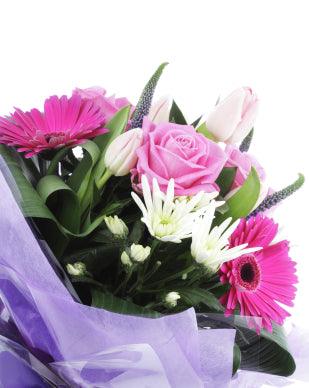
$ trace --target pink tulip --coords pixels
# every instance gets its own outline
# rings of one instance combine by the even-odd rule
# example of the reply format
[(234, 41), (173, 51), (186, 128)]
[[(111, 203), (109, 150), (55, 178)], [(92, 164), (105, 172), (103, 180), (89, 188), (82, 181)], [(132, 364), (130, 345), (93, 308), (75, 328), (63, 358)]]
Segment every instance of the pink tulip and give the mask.
[(136, 152), (137, 148), (141, 146), (143, 139), (143, 131), (139, 128), (135, 128), (124, 133), (119, 136), (111, 142), (107, 149), (105, 156), (105, 164), (108, 169), (113, 175), (118, 176), (122, 176), (126, 175), (135, 167), (137, 160), (137, 156)]
[(248, 134), (252, 128), (257, 115), (259, 101), (250, 87), (243, 87), (238, 89), (233, 92), (225, 99), (217, 105), (209, 115), (206, 121), (207, 129), (215, 136), (217, 140), (230, 144), (234, 144), (243, 140)]
[(148, 117), (148, 119), (154, 123), (158, 124), (160, 123), (169, 122), (169, 117), (172, 104), (172, 98), (169, 96), (164, 96), (156, 102), (153, 105), (150, 110)]

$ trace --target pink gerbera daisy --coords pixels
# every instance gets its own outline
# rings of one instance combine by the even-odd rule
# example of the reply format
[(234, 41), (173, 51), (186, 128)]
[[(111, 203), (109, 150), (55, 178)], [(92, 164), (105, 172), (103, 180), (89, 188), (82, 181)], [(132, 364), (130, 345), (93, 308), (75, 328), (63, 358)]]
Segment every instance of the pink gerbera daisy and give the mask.
[(15, 109), (15, 112), (8, 117), (0, 118), (0, 142), (7, 145), (17, 147), (19, 152), (26, 152), (26, 157), (30, 157), (45, 150), (52, 149), (57, 149), (66, 146), (75, 146), (83, 143), (88, 139), (93, 138), (108, 131), (104, 126), (106, 122), (105, 117), (99, 106), (92, 101), (84, 99), (78, 95), (74, 95), (71, 97), (63, 96), (60, 98), (56, 96), (52, 96), (45, 101), (43, 113), (37, 109), (33, 109), (29, 112), (24, 112), (19, 109)]
[[(221, 275), (220, 279), (222, 283), (227, 283), (231, 286), (229, 290), (221, 299), (221, 303), (226, 306), (226, 315), (230, 315), (238, 308), (240, 308), (240, 314), (249, 317), (259, 317), (259, 319), (249, 321), (250, 325), (254, 324), (257, 329), (264, 328), (272, 332), (272, 321), (282, 325), (286, 317), (290, 315), (281, 305), (292, 306), (296, 291), (295, 283), (297, 283), (295, 264), (289, 257), (289, 249), (287, 240), (271, 244), (276, 235), (278, 230), (278, 226), (273, 220), (261, 215), (259, 215), (248, 220), (242, 219), (234, 232), (230, 238), (230, 248), (246, 243), (250, 247), (258, 246), (263, 248), (259, 251), (243, 256), (225, 263), (221, 266), (220, 271)], [(259, 321), (259, 327), (256, 326)]]

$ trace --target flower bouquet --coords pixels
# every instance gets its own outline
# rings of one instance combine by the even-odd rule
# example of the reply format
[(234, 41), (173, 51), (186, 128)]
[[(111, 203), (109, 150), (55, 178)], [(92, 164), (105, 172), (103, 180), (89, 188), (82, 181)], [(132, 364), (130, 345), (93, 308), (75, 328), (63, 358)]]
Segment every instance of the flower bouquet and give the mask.
[(284, 376), (294, 374), (295, 362), (289, 350), (282, 326), (295, 296), (297, 279), (294, 261), (290, 258), (288, 241), (278, 238), (278, 226), (269, 214), (271, 209), (297, 190), (305, 182), (302, 175), (291, 185), (277, 192), (267, 187), (264, 170), (249, 152), (259, 101), (250, 88), (239, 88), (218, 104), (206, 118), (201, 117), (189, 124), (176, 102), (165, 99), (152, 103), (155, 88), (166, 64), (162, 64), (147, 83), (135, 107), (125, 98), (108, 97), (102, 88), (75, 89), (70, 97), (48, 97), (43, 110), (33, 109), (28, 112), (17, 109), (9, 116), (0, 118), (1, 191), (0, 248), (0, 381), (4, 387), (39, 386), (121, 387), (227, 387), (240, 369)]

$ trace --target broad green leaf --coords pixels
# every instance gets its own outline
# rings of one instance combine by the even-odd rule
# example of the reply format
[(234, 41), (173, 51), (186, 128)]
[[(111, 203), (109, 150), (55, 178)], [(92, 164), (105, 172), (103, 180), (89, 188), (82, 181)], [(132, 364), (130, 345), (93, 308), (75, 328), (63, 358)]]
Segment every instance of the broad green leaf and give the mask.
[(56, 256), (61, 254), (68, 241), (68, 240), (55, 217), (45, 204), (41, 197), (29, 182), (24, 175), (21, 168), (17, 162), (16, 153), (14, 150), (0, 144), (0, 154), (4, 159), (12, 175), (19, 190), (21, 208), (25, 217), (31, 217), (41, 219), (40, 225), (41, 225), (40, 229)]
[(223, 311), (223, 308), (221, 304), (217, 298), (210, 292), (206, 290), (199, 288), (187, 288), (182, 289), (179, 289), (179, 293), (183, 301), (187, 304), (191, 306), (195, 306), (201, 304), (207, 305), (207, 306), (216, 311)]
[[(241, 354), (240, 369), (278, 375), (287, 377), (293, 374), (296, 368), (294, 360), (287, 347), (286, 338), (283, 328), (273, 323), (273, 331), (271, 334), (263, 329), (259, 335), (254, 329), (249, 329), (247, 321), (245, 317), (238, 316), (226, 317), (222, 314), (217, 314), (207, 313), (205, 314), (197, 314), (198, 327), (202, 328), (206, 327), (217, 328), (232, 328), (236, 329), (236, 343), (240, 350)], [(236, 365), (236, 353), (234, 347), (234, 362)]]
[(106, 150), (110, 143), (118, 136), (124, 131), (127, 126), (130, 114), (131, 106), (127, 106), (119, 110), (106, 126), (109, 130), (109, 132), (98, 137), (94, 139), (94, 141), (100, 149), (101, 154), (100, 159), (95, 169), (94, 177), (96, 181), (104, 174), (105, 168), (104, 158)]
[(215, 220), (216, 224), (220, 223), (229, 217), (232, 217), (233, 222), (234, 221), (240, 218), (246, 217), (251, 212), (255, 205), (259, 197), (260, 191), (260, 181), (256, 170), (252, 167), (251, 171), (243, 185), (232, 197), (227, 200), (227, 203), (229, 207), (228, 211), (222, 215), (218, 215)]
[(207, 138), (215, 142), (217, 142), (217, 140), (213, 134), (207, 129), (206, 123), (202, 123), (196, 130), (198, 132), (202, 134)]
[[(61, 256), (70, 239), (75, 238), (82, 238), (86, 237), (96, 229), (104, 220), (105, 213), (98, 216), (90, 224), (83, 227), (80, 233), (70, 230), (59, 222), (51, 210), (46, 205), (43, 198), (48, 198), (48, 191), (51, 187), (42, 188), (42, 196), (36, 191), (23, 174), (21, 169), (16, 160), (15, 151), (0, 144), (0, 154), (4, 159), (12, 174), (19, 190), (21, 199), (20, 205), (25, 217), (29, 217), (38, 219), (37, 223), (41, 232), (56, 256)], [(66, 186), (66, 189), (70, 190), (71, 189)], [(59, 178), (64, 185), (66, 184)]]
[(296, 367), (295, 362), (287, 347), (285, 334), (283, 328), (273, 323), (273, 333), (263, 330), (259, 336), (255, 331), (254, 331), (247, 328), (246, 322), (241, 318), (235, 316), (235, 324), (237, 329), (242, 331), (237, 333), (236, 341), (241, 351), (242, 356), (240, 368), (246, 370), (255, 371), (283, 376), (289, 376), (293, 374)]
[(74, 233), (79, 233), (80, 225), (80, 205), (76, 193), (59, 177), (55, 175), (47, 175), (38, 182), (37, 189), (38, 194), (40, 195), (44, 202), (50, 209), (56, 217), (60, 224), (71, 232)]
[(96, 288), (92, 288), (91, 292), (92, 294), (92, 306), (94, 307), (101, 308), (117, 313), (123, 314), (140, 316), (144, 317), (155, 318), (160, 317), (160, 314), (156, 312), (137, 305), (129, 301), (116, 297), (109, 293), (100, 290)]
[(216, 181), (217, 184), (220, 188), (220, 195), (223, 197), (229, 192), (234, 181), (237, 169), (236, 167), (226, 167), (225, 169), (224, 167)]
[(187, 122), (184, 116), (179, 107), (176, 103), (177, 102), (173, 101), (172, 106), (170, 111), (169, 120), (170, 122), (174, 122), (174, 123), (183, 125), (187, 125)]

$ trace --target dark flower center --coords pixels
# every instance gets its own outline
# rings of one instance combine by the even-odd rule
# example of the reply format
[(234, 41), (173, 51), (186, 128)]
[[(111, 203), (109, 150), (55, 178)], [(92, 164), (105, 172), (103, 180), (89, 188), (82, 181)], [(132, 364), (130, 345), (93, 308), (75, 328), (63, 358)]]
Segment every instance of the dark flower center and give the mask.
[(255, 274), (254, 269), (251, 263), (246, 263), (241, 267), (240, 274), (240, 275), (243, 281), (246, 282), (251, 282), (254, 280), (254, 276)]
[(254, 255), (245, 255), (236, 260), (233, 271), (235, 277), (235, 281), (239, 289), (245, 291), (253, 291), (259, 286), (261, 274), (259, 265)]

